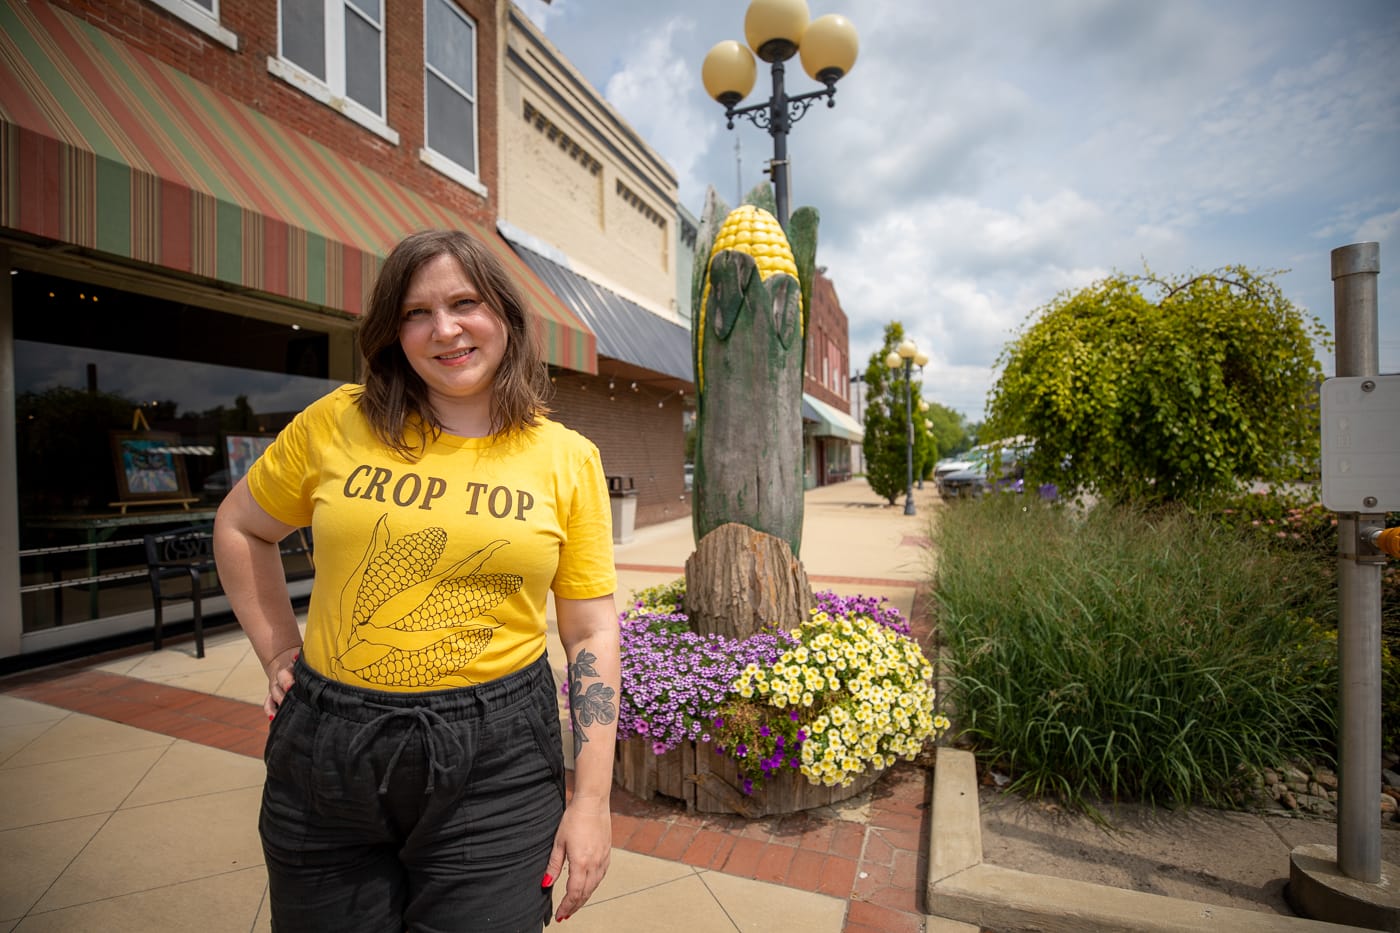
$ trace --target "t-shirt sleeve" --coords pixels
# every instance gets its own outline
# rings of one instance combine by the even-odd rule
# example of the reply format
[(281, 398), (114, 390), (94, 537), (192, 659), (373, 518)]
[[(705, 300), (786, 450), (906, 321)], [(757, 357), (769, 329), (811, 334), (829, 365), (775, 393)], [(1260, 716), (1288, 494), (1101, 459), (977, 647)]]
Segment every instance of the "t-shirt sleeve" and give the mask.
[(600, 457), (595, 447), (579, 467), (567, 517), (566, 534), (552, 588), (556, 595), (568, 599), (589, 599), (608, 595), (616, 591), (616, 574), (613, 556), (611, 517), (611, 505)]
[(311, 424), (320, 405), (314, 404), (294, 418), (250, 468), (247, 475), (249, 490), (258, 504), (274, 518), (288, 525), (303, 527), (311, 524), (315, 481), (312, 466)]

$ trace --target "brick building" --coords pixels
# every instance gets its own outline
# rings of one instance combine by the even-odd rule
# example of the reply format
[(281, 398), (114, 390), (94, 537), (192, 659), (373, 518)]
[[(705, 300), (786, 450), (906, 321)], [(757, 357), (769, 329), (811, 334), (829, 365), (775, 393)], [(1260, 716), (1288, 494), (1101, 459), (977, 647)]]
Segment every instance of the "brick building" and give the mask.
[[(0, 279), (0, 528), (0, 659), (148, 629), (152, 621), (139, 544), (143, 531), (208, 518), (247, 460), (233, 451), (258, 450), (309, 401), (359, 374), (352, 330), (382, 258), (401, 236), (426, 226), (471, 229), (504, 261), (542, 317), (560, 417), (606, 446), (605, 471), (643, 474), (630, 445), (609, 440), (617, 418), (592, 406), (600, 375), (596, 332), (495, 229), (501, 206), (502, 78), (511, 5), (505, 0), (340, 0), (293, 4), (267, 0), (0, 0), (0, 257), (10, 274)], [(675, 261), (652, 218), (628, 204), (632, 224), (652, 237), (651, 251)], [(669, 297), (675, 269), (667, 263), (640, 287)], [(670, 465), (677, 497), (683, 492), (679, 426)], [(137, 456), (159, 462), (134, 485), (130, 462)], [(648, 204), (653, 213), (675, 217), (674, 195)]]
[(814, 279), (807, 333), (803, 410), (805, 455), (804, 472), (808, 488), (849, 479), (852, 474), (852, 448), (859, 448), (863, 440), (863, 428), (851, 415), (848, 321), (832, 281), (826, 276), (824, 268), (818, 268)]

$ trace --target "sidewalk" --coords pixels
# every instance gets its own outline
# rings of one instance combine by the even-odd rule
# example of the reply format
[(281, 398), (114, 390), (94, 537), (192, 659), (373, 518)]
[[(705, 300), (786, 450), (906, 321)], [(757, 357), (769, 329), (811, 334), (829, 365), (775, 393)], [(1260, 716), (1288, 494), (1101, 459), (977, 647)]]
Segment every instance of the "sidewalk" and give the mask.
[[(229, 626), (209, 635), (205, 659), (194, 659), (192, 641), (175, 640), (159, 653), (140, 648), (0, 679), (0, 931), (261, 931), (270, 930), (265, 901), (266, 880), (256, 829), (266, 720), (259, 707), (266, 687), (260, 667), (239, 631)], [(926, 929), (920, 903), (929, 834), (927, 812), (931, 781), (925, 769), (899, 766), (870, 791), (837, 807), (754, 822), (693, 814), (663, 800), (647, 803), (615, 790), (612, 868), (589, 904), (568, 921), (570, 930), (621, 933), (674, 929), (700, 933), (767, 930), (813, 933), (912, 933)], [(802, 559), (814, 588), (885, 596), (907, 614), (914, 610), (918, 586), (927, 576), (927, 521), (936, 505), (932, 487), (915, 492), (921, 515), (909, 517), (875, 497), (861, 479), (808, 492)], [(631, 542), (616, 547), (620, 606), (638, 589), (680, 577), (694, 545), (688, 518), (638, 530)], [(550, 653), (562, 681), (562, 648), (552, 634)]]

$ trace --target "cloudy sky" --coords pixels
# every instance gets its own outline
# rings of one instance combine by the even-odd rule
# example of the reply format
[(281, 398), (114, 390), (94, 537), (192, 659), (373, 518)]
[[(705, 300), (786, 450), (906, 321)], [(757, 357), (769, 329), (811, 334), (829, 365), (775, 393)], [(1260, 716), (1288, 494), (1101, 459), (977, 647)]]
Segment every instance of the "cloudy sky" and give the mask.
[[(1060, 294), (1117, 271), (1173, 275), (1240, 263), (1262, 270), (1288, 270), (1278, 280), (1289, 298), (1334, 327), (1329, 253), (1338, 246), (1372, 240), (1380, 242), (1380, 371), (1400, 373), (1400, 6), (1392, 0), (1172, 0), (991, 0), (974, 4), (927, 0), (811, 0), (812, 17), (836, 11), (852, 19), (860, 34), (860, 58), (838, 88), (836, 107), (814, 106), (788, 137), (794, 206), (813, 205), (822, 213), (818, 263), (827, 266), (850, 321), (852, 369), (863, 370), (890, 320), (900, 320), (932, 359), (924, 377), (925, 396), (980, 421), (998, 354), (1034, 311)], [(698, 76), (703, 55), (717, 41), (742, 38), (746, 0), (516, 0), (557, 47), (675, 169), (683, 203), (698, 215), (708, 185), (730, 203), (763, 178), (772, 138), (746, 121), (727, 131), (720, 106), (707, 98)], [(788, 66), (788, 93), (817, 89), (794, 59)], [(758, 86), (745, 104), (765, 99), (772, 86), (762, 62)]]

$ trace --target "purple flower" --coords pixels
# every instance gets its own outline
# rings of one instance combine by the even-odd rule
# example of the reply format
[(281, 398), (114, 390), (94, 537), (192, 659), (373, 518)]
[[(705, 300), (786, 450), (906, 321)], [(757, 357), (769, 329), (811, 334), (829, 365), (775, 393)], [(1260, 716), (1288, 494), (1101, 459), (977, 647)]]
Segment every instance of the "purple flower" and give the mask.
[(747, 795), (751, 795), (753, 791), (753, 781), (746, 777), (743, 782), (743, 792)]
[(743, 758), (747, 756), (747, 752), (748, 750), (746, 745), (740, 742), (735, 749), (735, 756), (739, 758)]
[(760, 726), (759, 730), (759, 734), (764, 737), (768, 737), (771, 733), (769, 727), (765, 724)]

